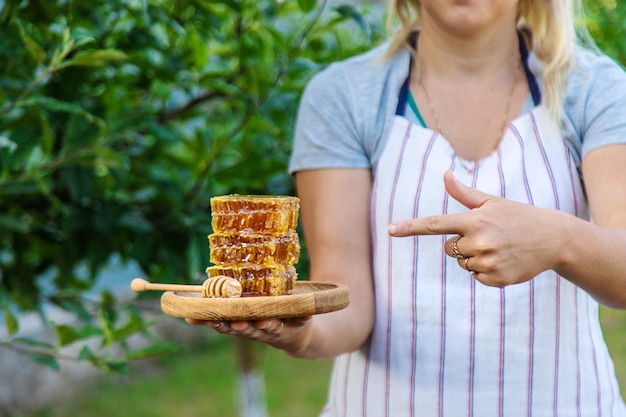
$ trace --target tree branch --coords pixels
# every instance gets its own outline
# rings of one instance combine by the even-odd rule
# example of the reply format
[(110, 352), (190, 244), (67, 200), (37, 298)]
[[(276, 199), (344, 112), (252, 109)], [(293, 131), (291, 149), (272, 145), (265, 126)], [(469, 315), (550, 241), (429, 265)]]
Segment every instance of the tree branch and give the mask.
[(190, 101), (180, 107), (179, 107), (168, 112), (163, 112), (158, 116), (157, 120), (159, 124), (164, 124), (171, 120), (175, 119), (183, 115), (187, 112), (192, 109), (196, 106), (211, 100), (224, 97), (225, 96), (223, 93), (212, 91), (214, 92), (207, 92), (190, 100)]

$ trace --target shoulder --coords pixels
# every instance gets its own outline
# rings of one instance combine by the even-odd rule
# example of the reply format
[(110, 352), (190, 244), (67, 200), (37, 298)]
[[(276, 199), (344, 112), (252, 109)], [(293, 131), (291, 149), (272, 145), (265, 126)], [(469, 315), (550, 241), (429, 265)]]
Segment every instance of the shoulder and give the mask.
[(313, 79), (323, 78), (342, 73), (347, 73), (353, 75), (359, 75), (359, 79), (364, 78), (382, 78), (391, 75), (387, 73), (397, 67), (397, 64), (404, 61), (408, 63), (409, 56), (408, 53), (398, 53), (390, 57), (385, 57), (388, 46), (386, 42), (364, 53), (331, 64), (325, 69), (319, 72)]
[[(375, 167), (384, 144), (384, 140), (394, 117), (400, 88), (408, 74), (410, 58), (408, 51), (402, 51), (390, 57), (385, 56), (388, 45), (384, 43), (365, 53), (331, 64), (313, 77), (305, 89), (300, 104), (295, 134), (292, 169), (304, 167), (304, 153), (311, 155), (312, 150), (324, 150), (315, 163), (331, 164), (330, 159), (334, 158), (334, 166), (344, 166)], [(339, 157), (339, 153), (353, 156), (350, 161)], [(307, 167), (318, 167), (310, 163)]]
[(574, 59), (574, 65), (567, 80), (564, 104), (565, 122), (579, 143), (581, 157), (597, 147), (624, 142), (626, 138), (626, 123), (623, 116), (626, 112), (626, 73), (621, 65), (606, 55), (598, 51), (578, 47), (575, 52)]
[(574, 58), (574, 65), (568, 78), (566, 91), (567, 97), (578, 96), (580, 97), (581, 89), (589, 95), (602, 95), (609, 91), (615, 87), (623, 87), (626, 82), (626, 73), (621, 65), (606, 55), (598, 51), (590, 50), (579, 47), (575, 49)]
[(369, 96), (373, 93), (378, 93), (389, 83), (402, 83), (407, 75), (409, 60), (409, 53), (399, 53), (391, 57), (385, 57), (388, 44), (384, 43), (365, 53), (331, 64), (312, 78), (305, 91), (305, 95), (319, 96), (324, 95), (341, 96), (355, 98), (363, 96)]

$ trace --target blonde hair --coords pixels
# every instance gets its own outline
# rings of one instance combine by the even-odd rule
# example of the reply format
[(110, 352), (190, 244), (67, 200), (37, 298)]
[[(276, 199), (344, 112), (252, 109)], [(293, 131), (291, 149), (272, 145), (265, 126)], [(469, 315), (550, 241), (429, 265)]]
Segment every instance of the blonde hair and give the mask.
[[(581, 0), (519, 0), (518, 7), (518, 27), (527, 27), (532, 35), (532, 49), (542, 66), (544, 82), (542, 104), (546, 106), (555, 121), (560, 119), (566, 79), (573, 64), (573, 56), (575, 45), (581, 43), (592, 45), (591, 38), (584, 25), (584, 14)], [(388, 15), (388, 28), (395, 33), (392, 37), (388, 51), (388, 55), (395, 54), (399, 49), (406, 48), (413, 52), (409, 42), (412, 33), (420, 27), (419, 11), (421, 4), (420, 0), (390, 0)]]

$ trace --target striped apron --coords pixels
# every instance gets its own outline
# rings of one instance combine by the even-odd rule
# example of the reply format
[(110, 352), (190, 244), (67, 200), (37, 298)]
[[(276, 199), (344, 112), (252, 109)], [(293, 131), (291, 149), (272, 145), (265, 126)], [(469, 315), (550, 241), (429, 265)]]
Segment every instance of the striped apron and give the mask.
[[(626, 412), (598, 320), (598, 304), (587, 293), (550, 270), (527, 282), (500, 289), (486, 286), (475, 280), (444, 252), (444, 242), (450, 235), (389, 238), (387, 228), (392, 221), (423, 216), (463, 212), (468, 210), (446, 193), (442, 178), (446, 170), (451, 169), (460, 181), (489, 194), (540, 207), (559, 210), (587, 219), (589, 215), (579, 172), (560, 131), (542, 105), (516, 119), (508, 126), (496, 151), (479, 161), (465, 161), (458, 157), (449, 143), (438, 133), (411, 123), (403, 117), (401, 105), (374, 177), (372, 200), (372, 222), (376, 319), (371, 339), (358, 351), (337, 357), (333, 371), (328, 403), (321, 415), (331, 417), (461, 417), (520, 416), (625, 417)], [(404, 90), (400, 95), (400, 104), (406, 103)]]

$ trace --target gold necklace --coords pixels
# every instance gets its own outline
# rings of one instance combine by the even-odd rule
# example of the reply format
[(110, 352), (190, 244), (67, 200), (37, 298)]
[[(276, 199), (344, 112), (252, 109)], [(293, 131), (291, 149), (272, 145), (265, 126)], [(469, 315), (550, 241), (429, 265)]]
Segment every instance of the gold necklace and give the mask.
[[(510, 107), (517, 80), (519, 76), (521, 65), (521, 58), (518, 54), (517, 59), (516, 70), (507, 100), (502, 125), (496, 143), (499, 143), (501, 137), (503, 136), (509, 120)], [(422, 80), (422, 72), (420, 67), (418, 81), (418, 85), (424, 90), (430, 109), (432, 115), (439, 133), (444, 137), (435, 107), (432, 101), (429, 93)]]

